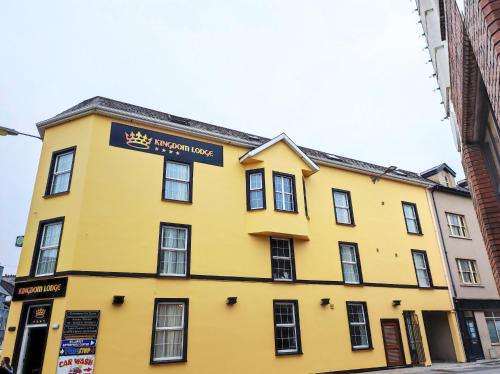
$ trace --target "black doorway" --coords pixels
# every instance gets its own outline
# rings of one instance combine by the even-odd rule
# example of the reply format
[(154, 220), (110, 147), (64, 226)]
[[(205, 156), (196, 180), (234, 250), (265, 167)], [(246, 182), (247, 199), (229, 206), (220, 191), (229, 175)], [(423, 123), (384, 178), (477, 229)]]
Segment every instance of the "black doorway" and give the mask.
[(42, 364), (43, 358), (43, 347), (45, 347), (47, 336), (47, 327), (26, 327), (26, 333), (25, 337), (26, 341), (25, 344), (24, 355), (22, 365), (22, 370), (21, 374), (37, 374), (41, 373)]

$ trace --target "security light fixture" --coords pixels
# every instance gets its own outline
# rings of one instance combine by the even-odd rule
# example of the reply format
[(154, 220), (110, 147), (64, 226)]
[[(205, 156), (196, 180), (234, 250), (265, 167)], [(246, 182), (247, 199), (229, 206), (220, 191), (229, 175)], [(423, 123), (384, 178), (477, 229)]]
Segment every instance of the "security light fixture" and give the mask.
[(381, 177), (389, 172), (393, 171), (397, 169), (397, 166), (389, 166), (389, 167), (385, 169), (382, 173), (372, 176), (371, 179), (374, 184), (379, 180), (380, 180), (380, 176)]
[(393, 300), (392, 302), (392, 306), (395, 307), (400, 306), (401, 304), (401, 300)]
[(237, 303), (237, 297), (227, 297), (227, 299), (226, 304), (229, 305), (233, 305)]
[(124, 302), (125, 296), (114, 295), (113, 297), (112, 304), (115, 305), (122, 305)]
[(325, 306), (330, 304), (330, 298), (322, 298), (321, 301), (321, 306)]
[(0, 127), (0, 136), (6, 136), (10, 135), (13, 136), (22, 135), (39, 139), (41, 140), (42, 138), (38, 136), (33, 135), (20, 132), (14, 129), (1, 126)]

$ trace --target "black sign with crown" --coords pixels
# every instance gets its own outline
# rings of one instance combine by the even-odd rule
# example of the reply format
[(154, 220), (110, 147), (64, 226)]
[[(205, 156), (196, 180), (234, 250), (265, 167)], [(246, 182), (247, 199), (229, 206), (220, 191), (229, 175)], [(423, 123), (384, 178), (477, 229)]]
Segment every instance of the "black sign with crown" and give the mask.
[(111, 125), (110, 140), (110, 145), (122, 148), (161, 155), (170, 159), (187, 162), (198, 162), (218, 166), (223, 166), (223, 147), (215, 144), (203, 142), (140, 128), (130, 126), (113, 122)]

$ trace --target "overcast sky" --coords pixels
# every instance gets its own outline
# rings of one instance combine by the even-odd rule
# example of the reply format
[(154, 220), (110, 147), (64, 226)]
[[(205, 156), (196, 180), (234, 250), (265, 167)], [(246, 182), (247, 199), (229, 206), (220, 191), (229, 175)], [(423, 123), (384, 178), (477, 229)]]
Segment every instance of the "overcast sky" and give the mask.
[[(454, 148), (448, 121), (441, 122), (444, 112), (435, 79), (428, 79), (432, 72), (424, 42), (413, 2), (400, 0), (256, 1), (189, 1), (185, 0), (133, 1), (14, 1), (0, 0), (0, 125), (36, 134), (35, 123), (48, 118), (90, 97), (100, 95), (166, 112), (269, 137), (285, 132), (300, 145), (387, 166), (392, 165), (419, 172), (443, 162), (448, 163), (463, 178), (459, 157)], [(0, 137), (0, 262), (9, 274), (16, 271), (20, 249), (14, 246), (15, 237), (24, 233), (41, 146), (37, 139), (18, 137)]]

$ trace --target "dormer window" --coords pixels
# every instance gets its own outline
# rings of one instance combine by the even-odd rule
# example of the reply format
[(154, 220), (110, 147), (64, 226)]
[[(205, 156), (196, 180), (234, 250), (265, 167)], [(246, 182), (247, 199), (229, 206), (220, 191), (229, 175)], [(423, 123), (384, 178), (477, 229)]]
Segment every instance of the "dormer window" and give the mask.
[(273, 172), (274, 197), (275, 207), (276, 210), (280, 211), (297, 212), (296, 192), (295, 183), (295, 177), (292, 175), (281, 173)]
[(450, 186), (449, 179), (447, 175), (445, 175), (444, 178), (444, 183), (446, 187), (449, 187)]

